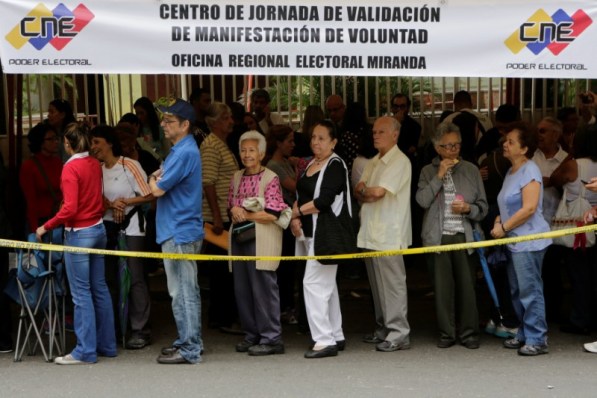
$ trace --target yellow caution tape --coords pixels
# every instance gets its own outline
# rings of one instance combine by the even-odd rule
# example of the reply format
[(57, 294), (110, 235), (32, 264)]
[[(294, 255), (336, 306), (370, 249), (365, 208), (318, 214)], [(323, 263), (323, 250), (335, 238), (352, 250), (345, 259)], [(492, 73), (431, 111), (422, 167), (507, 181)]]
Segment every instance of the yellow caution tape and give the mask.
[(193, 254), (144, 252), (121, 251), (85, 248), (42, 243), (27, 242), (4, 239), (0, 239), (0, 246), (15, 249), (51, 251), (58, 251), (71, 253), (109, 255), (113, 256), (147, 258), (181, 260), (216, 261), (234, 261), (279, 260), (283, 261), (296, 260), (310, 260), (333, 259), (344, 260), (358, 258), (363, 258), (431, 253), (481, 248), (522, 242), (541, 239), (553, 238), (568, 235), (597, 231), (597, 224), (580, 227), (565, 229), (537, 234), (490, 240), (457, 244), (432, 246), (406, 249), (383, 251), (366, 251), (366, 252), (324, 256), (293, 256), (289, 257), (277, 256), (236, 256)]

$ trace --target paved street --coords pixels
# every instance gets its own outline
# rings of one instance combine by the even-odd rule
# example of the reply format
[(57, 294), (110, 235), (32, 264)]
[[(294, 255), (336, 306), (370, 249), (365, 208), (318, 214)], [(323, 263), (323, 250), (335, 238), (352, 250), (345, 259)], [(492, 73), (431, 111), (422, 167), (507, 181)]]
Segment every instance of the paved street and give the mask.
[[(500, 339), (486, 335), (482, 336), (480, 350), (469, 350), (461, 346), (439, 349), (435, 347), (436, 338), (433, 302), (423, 270), (410, 268), (409, 273), (409, 315), (412, 329), (410, 350), (390, 353), (375, 352), (374, 346), (360, 342), (362, 335), (371, 331), (373, 321), (366, 280), (340, 279), (341, 302), (348, 348), (337, 357), (308, 360), (302, 357), (308, 343), (307, 336), (299, 334), (296, 326), (286, 324), (284, 334), (287, 354), (268, 357), (252, 357), (234, 352), (234, 345), (242, 338), (210, 329), (204, 331), (205, 352), (202, 363), (197, 365), (158, 365), (155, 360), (161, 347), (170, 344), (175, 333), (163, 276), (152, 279), (154, 343), (139, 351), (120, 350), (117, 358), (100, 360), (96, 365), (66, 367), (45, 363), (42, 356), (24, 357), (22, 362), (14, 363), (10, 354), (0, 354), (0, 397), (145, 397), (362, 397), (595, 397), (597, 388), (597, 355), (583, 352), (581, 343), (597, 338), (561, 334), (553, 324), (549, 334), (550, 354), (534, 358), (519, 357), (515, 351), (502, 348)], [(484, 302), (480, 307), (483, 315), (487, 307)], [(69, 337), (72, 348), (72, 333)]]

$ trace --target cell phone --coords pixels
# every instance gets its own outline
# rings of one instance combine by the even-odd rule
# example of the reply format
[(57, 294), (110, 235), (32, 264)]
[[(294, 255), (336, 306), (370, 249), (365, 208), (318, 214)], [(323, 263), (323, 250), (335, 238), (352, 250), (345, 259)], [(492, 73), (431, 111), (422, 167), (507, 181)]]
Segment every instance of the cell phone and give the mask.
[(585, 185), (589, 184), (591, 182), (582, 179), (579, 181)]

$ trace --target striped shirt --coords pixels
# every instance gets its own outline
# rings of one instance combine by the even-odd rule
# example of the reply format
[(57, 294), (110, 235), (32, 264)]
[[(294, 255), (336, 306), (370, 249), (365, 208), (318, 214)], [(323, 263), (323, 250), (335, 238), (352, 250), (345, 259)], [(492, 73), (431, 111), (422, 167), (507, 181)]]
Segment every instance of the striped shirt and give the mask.
[[(151, 190), (147, 182), (147, 176), (138, 161), (125, 157), (120, 157), (116, 164), (109, 169), (103, 163), (102, 167), (103, 177), (103, 194), (110, 202), (120, 198), (133, 198), (138, 195), (142, 197), (150, 194)], [(138, 213), (135, 213), (131, 219), (125, 233), (129, 236), (143, 236), (146, 234), (141, 231)], [(114, 221), (113, 214), (111, 209), (107, 209), (104, 215), (103, 219), (107, 221)], [(128, 206), (125, 210), (126, 214), (133, 210), (134, 206)]]
[(464, 233), (463, 218), (462, 214), (456, 214), (452, 212), (452, 203), (456, 198), (456, 189), (452, 177), (452, 170), (448, 170), (443, 179), (444, 201), (444, 216), (442, 234), (447, 235), (454, 235), (458, 233)]
[[(203, 166), (203, 186), (210, 185), (215, 186), (217, 201), (220, 212), (223, 222), (228, 222), (227, 205), (229, 187), (233, 175), (239, 168), (237, 161), (225, 142), (224, 142), (213, 133), (208, 135), (202, 143), (200, 149)], [(204, 221), (213, 222), (213, 215), (205, 194), (203, 196), (203, 215)]]

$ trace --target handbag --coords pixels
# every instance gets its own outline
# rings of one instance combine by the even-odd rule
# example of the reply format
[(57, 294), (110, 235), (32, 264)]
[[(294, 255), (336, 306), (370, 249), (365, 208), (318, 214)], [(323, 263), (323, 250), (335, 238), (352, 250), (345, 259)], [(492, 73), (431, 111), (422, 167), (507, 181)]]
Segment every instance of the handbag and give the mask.
[[(343, 205), (340, 213), (337, 217), (331, 208), (327, 211), (318, 214), (314, 237), (314, 254), (317, 256), (334, 255), (357, 252), (356, 241), (356, 236), (346, 201), (347, 195), (344, 195)], [(325, 259), (317, 260), (322, 264), (332, 265), (337, 264), (342, 264), (352, 260)]]
[[(565, 187), (563, 194), (552, 222), (551, 230), (555, 231), (563, 229), (579, 227), (585, 225), (583, 218), (584, 213), (592, 208), (585, 196), (586, 191), (584, 184), (580, 184), (581, 190), (578, 198), (569, 203), (567, 201), (567, 191)], [(595, 233), (592, 232), (561, 236), (553, 239), (553, 244), (568, 247), (573, 249), (591, 247), (595, 245)], [(582, 177), (581, 168), (581, 163), (578, 161), (578, 174)]]
[(237, 224), (233, 226), (232, 231), (232, 237), (236, 242), (241, 244), (249, 242), (255, 240), (255, 223), (251, 221), (252, 222), (246, 222)]

